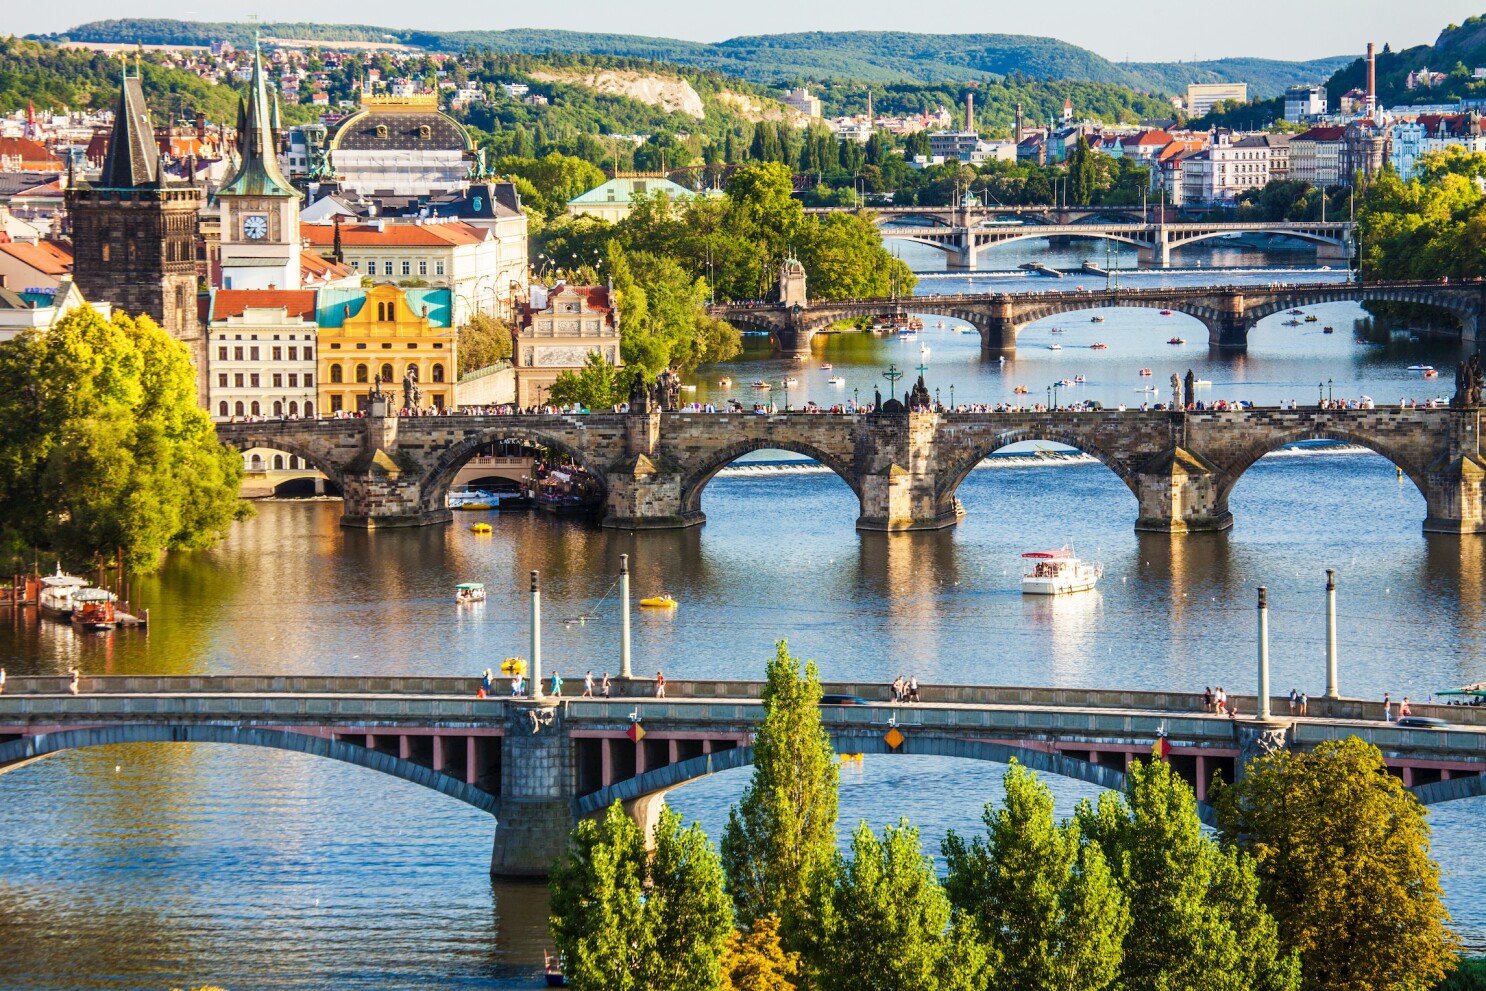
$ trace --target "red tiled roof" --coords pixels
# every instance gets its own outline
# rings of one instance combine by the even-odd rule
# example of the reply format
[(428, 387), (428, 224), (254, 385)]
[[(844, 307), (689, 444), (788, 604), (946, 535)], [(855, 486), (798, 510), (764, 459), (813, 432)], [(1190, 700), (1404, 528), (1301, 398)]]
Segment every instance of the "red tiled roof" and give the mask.
[(8, 255), (37, 271), (50, 276), (62, 276), (72, 271), (72, 256), (55, 245), (42, 246), (18, 242), (0, 244), (0, 252)]
[(300, 254), (300, 264), (302, 281), (309, 281), (315, 279), (322, 279), (326, 280), (343, 278), (351, 275), (353, 270), (349, 266), (335, 262), (327, 257), (312, 251), (302, 250)]
[(1299, 141), (1339, 141), (1343, 139), (1345, 134), (1345, 127), (1322, 126), (1312, 128), (1291, 138), (1292, 143)]
[[(341, 244), (350, 247), (389, 246), (443, 246), (478, 243), (487, 239), (489, 231), (459, 222), (432, 224), (388, 223), (380, 230), (371, 224), (355, 225), (341, 224)], [(301, 226), (302, 235), (315, 247), (331, 247), (335, 243), (334, 225), (316, 224)]]
[(316, 291), (303, 290), (218, 290), (213, 297), (211, 322), (242, 316), (246, 308), (284, 308), (289, 317), (298, 317), (313, 321), (316, 316)]
[(18, 160), (22, 171), (56, 169), (62, 168), (62, 161), (41, 145), (30, 139), (19, 137), (0, 137), (0, 158)]

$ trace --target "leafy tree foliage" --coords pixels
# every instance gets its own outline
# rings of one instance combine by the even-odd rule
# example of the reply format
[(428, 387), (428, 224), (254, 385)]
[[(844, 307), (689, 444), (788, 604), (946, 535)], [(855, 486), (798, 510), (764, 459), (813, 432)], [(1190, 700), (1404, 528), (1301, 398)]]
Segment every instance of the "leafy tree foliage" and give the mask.
[(488, 367), (512, 356), (512, 336), (510, 326), (500, 319), (485, 313), (476, 313), (458, 331), (457, 343), (460, 374)]
[(35, 548), (77, 565), (121, 549), (125, 566), (136, 572), (154, 571), (166, 550), (205, 548), (221, 538), (233, 520), (247, 513), (237, 493), (243, 472), (239, 455), (218, 443), (210, 418), (196, 403), (195, 378), (188, 351), (147, 317), (104, 319), (90, 308), (78, 308), (49, 329), (26, 333), (0, 346), (0, 538), (13, 549)]
[(1456, 280), (1486, 275), (1486, 199), (1477, 183), (1486, 177), (1486, 153), (1469, 153), (1455, 148), (1419, 157), (1416, 177), (1405, 183), (1389, 169), (1371, 179), (1361, 200), (1358, 216), (1363, 271), (1366, 278), (1394, 279), (1449, 277)]
[(1273, 221), (1309, 221), (1313, 220), (1347, 218), (1351, 204), (1352, 190), (1347, 186), (1332, 187), (1324, 191), (1304, 180), (1273, 180), (1261, 188), (1245, 190), (1237, 197), (1240, 218), (1246, 220)]
[(786, 641), (780, 641), (768, 666), (762, 700), (766, 714), (753, 743), (753, 776), (738, 805), (731, 809), (720, 848), (738, 921), (747, 924), (770, 915), (780, 915), (791, 944), (799, 948), (794, 933), (803, 916), (811, 877), (834, 864), (839, 772), (837, 758), (819, 718), (821, 691), (815, 663), (791, 657)]
[(568, 201), (586, 191), (603, 183), (607, 177), (597, 167), (581, 158), (550, 151), (538, 159), (507, 156), (497, 159), (493, 164), (494, 171), (526, 180), (530, 187), (521, 189), (523, 205), (539, 212), (549, 219), (565, 213)]
[(643, 832), (616, 801), (601, 820), (585, 820), (574, 830), (572, 848), (551, 876), (551, 926), (570, 986), (579, 991), (712, 991), (720, 985), (723, 955), (732, 929), (732, 916), (717, 856), (698, 825), (682, 828), (679, 814), (663, 808), (654, 833), (654, 851), (647, 853)]
[(932, 860), (923, 854), (917, 829), (905, 822), (887, 827), (880, 840), (864, 821), (852, 835), (850, 860), (836, 853), (832, 869), (815, 873), (809, 936), (802, 947), (812, 988), (822, 991), (897, 991), (907, 987), (923, 991), (969, 991), (985, 987), (989, 968), (986, 953), (967, 921), (953, 921), (949, 899), (935, 873)]
[(747, 931), (735, 931), (728, 945), (723, 961), (723, 981), (720, 991), (796, 991), (801, 975), (801, 964), (798, 954), (785, 950), (779, 932), (779, 919), (775, 916), (766, 916), (754, 921)]
[(1110, 986), (1120, 971), (1122, 941), (1129, 924), (1126, 902), (1098, 845), (1082, 842), (1076, 824), (1054, 822), (1052, 793), (1031, 772), (1013, 761), (1005, 776), (1005, 804), (999, 809), (987, 804), (984, 815), (988, 835), (968, 843), (951, 831), (942, 845), (948, 868), (946, 887), (952, 904), (1001, 963), (992, 984), (997, 991), (1099, 991)]
[(705, 279), (691, 276), (674, 257), (640, 252), (627, 255), (616, 244), (611, 245), (608, 264), (620, 312), (621, 354), (626, 365), (649, 379), (665, 367), (687, 372), (702, 363), (726, 360), (741, 351), (741, 337), (732, 325), (705, 314), (708, 291)]
[(1240, 852), (1223, 850), (1203, 833), (1192, 791), (1167, 763), (1153, 759), (1131, 767), (1125, 795), (1105, 792), (1096, 804), (1081, 802), (1075, 817), (1086, 841), (1097, 845), (1112, 867), (1129, 907), (1130, 926), (1124, 940), (1118, 986), (1189, 991), (1295, 991), (1299, 986), (1299, 965), (1293, 954), (1281, 951), (1276, 923), (1260, 903), (1253, 861)]
[(621, 374), (599, 351), (589, 351), (584, 366), (576, 372), (569, 370), (561, 372), (547, 393), (547, 400), (554, 405), (575, 405), (592, 409), (609, 408), (627, 398), (629, 376)]
[(1326, 742), (1310, 753), (1283, 751), (1251, 763), (1238, 783), (1221, 788), (1216, 799), (1223, 841), (1251, 853), (1257, 865), (1262, 900), (1278, 922), (1283, 947), (1299, 952), (1307, 991), (1404, 991), (1432, 988), (1455, 966), (1459, 945), (1442, 900), (1438, 866), (1431, 859), (1426, 811), (1387, 770), (1379, 750), (1355, 738)]

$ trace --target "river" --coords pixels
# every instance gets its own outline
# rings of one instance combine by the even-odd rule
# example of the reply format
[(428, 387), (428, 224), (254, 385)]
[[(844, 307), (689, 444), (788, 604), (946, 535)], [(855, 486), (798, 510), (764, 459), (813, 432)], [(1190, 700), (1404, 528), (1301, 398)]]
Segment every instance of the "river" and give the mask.
[[(675, 676), (758, 678), (777, 638), (818, 662), (825, 677), (886, 680), (905, 672), (927, 681), (1251, 691), (1255, 585), (1271, 588), (1274, 686), (1320, 692), (1324, 680), (1323, 569), (1339, 569), (1342, 691), (1416, 697), (1486, 676), (1481, 640), (1486, 542), (1421, 534), (1423, 498), (1379, 456), (1346, 449), (1280, 453), (1257, 462), (1232, 492), (1233, 531), (1176, 538), (1134, 533), (1135, 498), (1106, 467), (1077, 461), (1028, 467), (997, 463), (972, 473), (959, 492), (969, 515), (952, 531), (890, 537), (855, 532), (856, 499), (831, 473), (795, 464), (740, 466), (720, 474), (703, 495), (707, 525), (682, 532), (626, 534), (524, 512), (497, 518), (490, 538), (453, 527), (371, 533), (340, 529), (336, 501), (265, 502), (215, 550), (175, 556), (140, 588), (152, 628), (92, 636), (0, 615), (0, 658), (11, 674), (62, 672), (74, 663), (90, 674), (229, 672), (471, 674), (524, 647), (526, 570), (543, 571), (548, 658), (569, 680), (616, 666), (613, 578), (621, 552), (631, 555), (636, 592), (671, 591), (682, 603), (674, 613), (636, 615), (636, 669)], [(546, 938), (544, 888), (488, 880), (492, 820), (444, 796), (362, 769), (280, 752), (205, 745), (147, 745), (64, 753), (0, 776), (0, 986), (10, 991), (164, 988), (212, 983), (231, 989), (387, 989), (529, 987)], [(931, 326), (928, 382), (963, 401), (994, 401), (1017, 378), (1037, 388), (1078, 369), (1095, 399), (1124, 402), (1138, 366), (1160, 364), (1157, 380), (1189, 365), (1234, 398), (1301, 398), (1329, 378), (1337, 395), (1424, 396), (1442, 389), (1402, 369), (1421, 360), (1452, 368), (1458, 344), (1404, 336), (1383, 346), (1354, 343), (1355, 307), (1337, 306), (1334, 336), (1265, 322), (1241, 359), (1163, 350), (1169, 319), (1114, 310), (1101, 327), (1109, 352), (1020, 350), (1013, 375), (982, 362), (974, 338)], [(912, 819), (933, 851), (947, 829), (976, 830), (981, 804), (998, 796), (1000, 767), (941, 759), (877, 757), (843, 772), (842, 824)], [(1478, 798), (1430, 810), (1449, 906), (1469, 943), (1486, 945), (1486, 850)], [(1098, 592), (1051, 602), (1023, 599), (1016, 586), (1020, 551), (1068, 542), (1107, 568)], [(820, 352), (864, 389), (889, 361), (912, 362), (918, 351), (899, 341), (841, 334)], [(725, 772), (672, 793), (671, 804), (717, 836), (748, 772)], [(494, 595), (480, 610), (455, 610), (450, 589), (467, 578), (485, 581)], [(727, 367), (736, 379), (772, 374), (776, 360), (755, 352)], [(829, 395), (817, 361), (801, 373), (800, 397)], [(1063, 813), (1092, 787), (1053, 779)]]

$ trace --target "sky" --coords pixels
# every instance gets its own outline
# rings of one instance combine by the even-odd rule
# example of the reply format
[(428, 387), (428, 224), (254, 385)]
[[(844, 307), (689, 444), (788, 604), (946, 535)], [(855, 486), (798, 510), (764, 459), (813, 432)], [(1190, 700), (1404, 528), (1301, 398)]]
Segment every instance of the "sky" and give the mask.
[[(59, 31), (90, 20), (123, 17), (151, 17), (196, 20), (243, 20), (255, 12), (261, 21), (333, 21), (405, 28), (469, 29), (556, 28), (718, 41), (741, 35), (821, 30), (908, 30), (929, 33), (1002, 33), (1050, 36), (1085, 47), (1116, 61), (1178, 61), (1243, 56), (1292, 60), (1360, 53), (1368, 40), (1391, 43), (1395, 49), (1432, 42), (1444, 26), (1486, 11), (1486, 0), (1249, 0), (1241, 4), (1193, 0), (1059, 0), (1055, 3), (1030, 3), (1025, 0), (937, 0), (929, 5), (892, 0), (816, 0), (752, 0), (742, 3), (665, 0), (565, 0), (560, 4), (440, 4), (428, 9), (400, 0), (362, 0), (340, 5), (304, 5), (301, 0), (248, 0), (243, 5), (193, 0), (72, 0), (66, 4), (10, 3), (0, 19), (0, 34)], [(436, 20), (420, 19), (419, 9), (434, 13)]]

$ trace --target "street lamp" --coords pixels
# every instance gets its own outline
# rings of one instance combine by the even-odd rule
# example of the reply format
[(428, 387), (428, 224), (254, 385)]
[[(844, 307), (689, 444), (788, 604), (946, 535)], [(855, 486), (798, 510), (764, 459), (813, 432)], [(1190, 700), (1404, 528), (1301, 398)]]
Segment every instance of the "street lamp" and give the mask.
[(1324, 383), (1318, 382), (1318, 408), (1323, 405), (1324, 399)]
[(1047, 402), (1047, 409), (1051, 411), (1053, 402), (1052, 395), (1052, 387), (1050, 386), (1046, 388)]
[(954, 392), (954, 386), (952, 383), (950, 387), (951, 397), (951, 404), (950, 404), (952, 411), (955, 407)]
[(939, 387), (935, 387), (935, 403), (936, 411), (942, 411), (942, 406), (940, 402), (940, 391)]
[(854, 406), (860, 406), (859, 393), (859, 387), (853, 387)]
[(782, 383), (784, 392), (785, 404), (785, 411), (789, 412), (789, 378), (785, 377)]
[(1332, 386), (1333, 388), (1333, 380), (1328, 377), (1327, 384), (1327, 392), (1328, 402), (1333, 401)]

